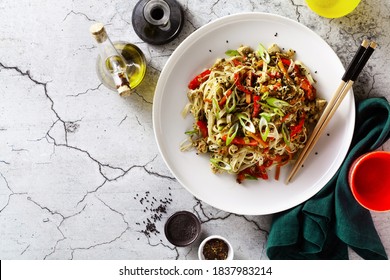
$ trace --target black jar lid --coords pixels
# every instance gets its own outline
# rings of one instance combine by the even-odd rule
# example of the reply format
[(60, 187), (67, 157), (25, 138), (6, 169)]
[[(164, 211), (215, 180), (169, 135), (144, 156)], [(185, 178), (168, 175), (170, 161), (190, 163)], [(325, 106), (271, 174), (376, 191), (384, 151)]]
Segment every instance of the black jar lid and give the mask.
[(180, 211), (175, 213), (169, 218), (165, 224), (164, 230), (166, 237), (170, 243), (176, 246), (181, 247), (187, 246), (193, 243), (198, 237), (200, 233), (201, 225), (199, 220), (193, 213), (186, 211)]
[[(173, 40), (181, 31), (184, 21), (184, 15), (180, 4), (175, 0), (140, 0), (134, 7), (132, 15), (132, 24), (136, 33), (144, 42), (155, 45), (159, 45), (167, 43)], [(165, 19), (167, 19), (167, 24), (159, 25)]]

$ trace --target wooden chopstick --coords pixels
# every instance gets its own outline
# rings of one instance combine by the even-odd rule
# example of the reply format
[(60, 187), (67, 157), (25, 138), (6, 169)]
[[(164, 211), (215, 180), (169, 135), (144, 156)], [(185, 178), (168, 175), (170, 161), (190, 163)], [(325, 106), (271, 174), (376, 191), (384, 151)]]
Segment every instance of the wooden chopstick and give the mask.
[(316, 125), (305, 146), (299, 155), (295, 164), (286, 181), (286, 183), (290, 182), (292, 178), (296, 175), (300, 167), (304, 162), (317, 142), (323, 132), (339, 106), (346, 95), (352, 87), (353, 84), (369, 59), (377, 45), (375, 42), (369, 42), (368, 40), (364, 40), (352, 60), (343, 76), (341, 82), (325, 109)]

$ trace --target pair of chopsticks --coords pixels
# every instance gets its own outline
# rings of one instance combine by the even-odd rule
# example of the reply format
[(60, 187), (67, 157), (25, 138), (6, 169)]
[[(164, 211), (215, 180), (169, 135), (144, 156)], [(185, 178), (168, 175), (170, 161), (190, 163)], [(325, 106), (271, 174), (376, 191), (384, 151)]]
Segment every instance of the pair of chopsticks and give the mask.
[(322, 133), (344, 98), (349, 91), (367, 62), (377, 45), (377, 43), (364, 40), (361, 44), (344, 74), (341, 82), (322, 114), (314, 129), (305, 146), (301, 152), (291, 172), (287, 178), (286, 183), (290, 182), (292, 178), (296, 175), (300, 167), (304, 162), (320, 137)]

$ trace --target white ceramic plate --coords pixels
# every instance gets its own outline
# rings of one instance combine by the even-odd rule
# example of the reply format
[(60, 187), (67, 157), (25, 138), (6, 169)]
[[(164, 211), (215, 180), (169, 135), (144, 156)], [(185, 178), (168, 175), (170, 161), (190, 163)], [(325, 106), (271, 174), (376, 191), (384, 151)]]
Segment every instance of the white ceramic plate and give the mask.
[(317, 82), (316, 87), (319, 96), (328, 100), (339, 84), (344, 71), (343, 65), (328, 44), (315, 33), (301, 24), (289, 19), (277, 15), (261, 13), (247, 13), (228, 16), (214, 21), (200, 28), (183, 41), (170, 57), (159, 78), (155, 93), (153, 107), (153, 120), (155, 136), (160, 152), (168, 167), (180, 183), (197, 198), (216, 208), (232, 213), (250, 215), (259, 215), (275, 213), (297, 205), (313, 196), (331, 179), (340, 166), (348, 150), (352, 138), (355, 119), (354, 97), (352, 91), (347, 95), (311, 154), (307, 159), (303, 168), (287, 186), (284, 182), (293, 164), (283, 167), (279, 181), (273, 180), (273, 173), (269, 173), (270, 180), (246, 181), (242, 184), (237, 184), (234, 175), (225, 174), (214, 175), (210, 169), (208, 156), (197, 156), (195, 151), (183, 152), (179, 150), (180, 144), (186, 137), (184, 132), (192, 128), (193, 119), (190, 114), (185, 120), (181, 116), (181, 112), (187, 101), (186, 95), (188, 82), (196, 75), (213, 64), (217, 58), (224, 57), (225, 50), (238, 48), (242, 43), (256, 48), (260, 42), (266, 46), (276, 43), (283, 48), (296, 50), (297, 54), (296, 58), (302, 61), (311, 69), (313, 76)]

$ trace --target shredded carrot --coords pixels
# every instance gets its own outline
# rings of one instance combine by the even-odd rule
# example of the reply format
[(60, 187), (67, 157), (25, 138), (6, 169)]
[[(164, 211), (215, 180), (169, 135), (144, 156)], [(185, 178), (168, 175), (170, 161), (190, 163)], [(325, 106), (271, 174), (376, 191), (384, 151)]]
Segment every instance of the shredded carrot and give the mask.
[(248, 135), (254, 139), (261, 145), (265, 148), (269, 147), (268, 146), (268, 143), (267, 143), (264, 141), (262, 139), (259, 135), (249, 132), (248, 131)]
[(278, 165), (276, 166), (275, 175), (275, 180), (279, 180), (281, 167), (282, 166)]

